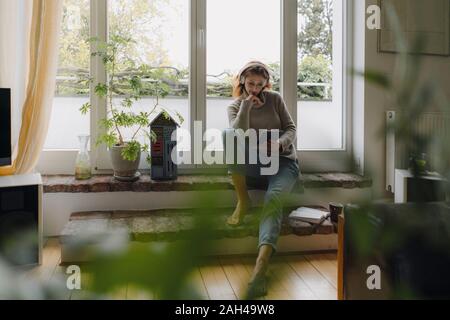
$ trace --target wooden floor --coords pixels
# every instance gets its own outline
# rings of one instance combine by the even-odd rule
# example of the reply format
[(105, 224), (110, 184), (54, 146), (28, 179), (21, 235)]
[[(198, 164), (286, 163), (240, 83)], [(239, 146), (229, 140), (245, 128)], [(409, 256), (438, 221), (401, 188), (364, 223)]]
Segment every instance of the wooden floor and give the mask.
[[(276, 300), (280, 299), (287, 300), (315, 300), (319, 299), (332, 300), (337, 299), (337, 262), (336, 254), (315, 254), (311, 255), (298, 255), (276, 256), (272, 259), (268, 273), (268, 294), (263, 299)], [(228, 257), (224, 258), (212, 258), (205, 264), (195, 269), (190, 278), (192, 285), (196, 287), (203, 299), (220, 299), (231, 300), (242, 299), (254, 265), (254, 258), (238, 257)], [(61, 256), (59, 240), (55, 238), (51, 238), (46, 241), (43, 256), (43, 264), (28, 271), (26, 276), (33, 277), (45, 282), (57, 277), (66, 279), (66, 267), (60, 265)], [(126, 288), (119, 289), (112, 295), (111, 299), (129, 300), (146, 299), (155, 299), (153, 295), (128, 285)], [(83, 299), (83, 290), (68, 290), (62, 299)]]

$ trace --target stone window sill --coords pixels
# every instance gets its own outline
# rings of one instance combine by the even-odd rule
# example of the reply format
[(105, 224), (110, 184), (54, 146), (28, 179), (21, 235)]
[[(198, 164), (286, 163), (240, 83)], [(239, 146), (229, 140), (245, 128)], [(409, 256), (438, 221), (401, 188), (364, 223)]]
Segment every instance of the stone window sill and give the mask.
[[(225, 175), (180, 175), (176, 181), (157, 181), (151, 180), (149, 175), (142, 175), (138, 181), (134, 182), (121, 182), (117, 181), (110, 175), (96, 175), (88, 180), (76, 180), (73, 175), (43, 175), (44, 193), (89, 193), (112, 192), (158, 192), (177, 191), (230, 190), (234, 189), (230, 177)], [(294, 188), (294, 192), (302, 192), (304, 188), (342, 188), (346, 189), (367, 188), (372, 186), (372, 179), (355, 174), (349, 173), (311, 173), (309, 174), (302, 174), (302, 178)]]

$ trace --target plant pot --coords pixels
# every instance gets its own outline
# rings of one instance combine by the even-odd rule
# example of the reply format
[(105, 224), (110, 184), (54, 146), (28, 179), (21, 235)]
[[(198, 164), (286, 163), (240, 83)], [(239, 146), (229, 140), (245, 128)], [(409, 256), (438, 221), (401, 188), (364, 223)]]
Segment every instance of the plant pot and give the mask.
[(115, 178), (120, 181), (135, 181), (139, 179), (140, 173), (137, 171), (139, 166), (140, 158), (141, 153), (139, 152), (137, 157), (135, 161), (130, 161), (122, 158), (122, 150), (126, 147), (123, 145), (117, 145), (110, 148), (110, 152), (111, 160)]

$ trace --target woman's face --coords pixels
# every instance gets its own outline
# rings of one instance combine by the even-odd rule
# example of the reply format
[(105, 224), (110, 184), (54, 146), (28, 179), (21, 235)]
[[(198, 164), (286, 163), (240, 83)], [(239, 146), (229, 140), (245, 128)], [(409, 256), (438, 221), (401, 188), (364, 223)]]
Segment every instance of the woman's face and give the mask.
[(249, 95), (255, 95), (255, 96), (259, 95), (262, 90), (266, 87), (267, 83), (267, 81), (263, 76), (250, 73), (246, 76), (244, 85), (246, 90)]

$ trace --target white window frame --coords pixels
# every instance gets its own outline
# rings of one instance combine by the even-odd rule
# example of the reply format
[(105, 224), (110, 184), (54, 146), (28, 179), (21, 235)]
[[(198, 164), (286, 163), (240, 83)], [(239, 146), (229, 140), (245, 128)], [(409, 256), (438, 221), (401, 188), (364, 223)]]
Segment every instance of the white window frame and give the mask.
[[(351, 75), (347, 70), (352, 70), (352, 12), (353, 8), (351, 0), (342, 0), (343, 10), (342, 24), (343, 50), (342, 95), (343, 117), (343, 148), (339, 150), (331, 150), (297, 151), (303, 172), (346, 172), (351, 170), (352, 147), (351, 142), (352, 79)], [(207, 0), (190, 0), (190, 85), (189, 96), (191, 133), (196, 121), (201, 121), (206, 125), (206, 38)], [(297, 122), (297, 0), (280, 0), (281, 10), (281, 93), (295, 123)], [(73, 174), (77, 150), (43, 150), (37, 170), (45, 174)], [(106, 40), (108, 31), (107, 22), (107, 0), (91, 0), (91, 36)], [(92, 105), (90, 126), (91, 132), (91, 137), (97, 137), (100, 132), (97, 124), (99, 119), (104, 118), (106, 114), (106, 101), (93, 94), (95, 85), (91, 84), (90, 100)], [(91, 157), (93, 173), (112, 173), (111, 165), (106, 146), (101, 145), (91, 148)], [(179, 174), (209, 171), (225, 172), (225, 166), (189, 165), (179, 165)], [(94, 83), (106, 81), (106, 72), (99, 57), (91, 57), (91, 73), (94, 78)], [(194, 146), (194, 135), (191, 134), (191, 146)], [(206, 149), (204, 142), (202, 150)], [(143, 159), (141, 165), (146, 164)]]

